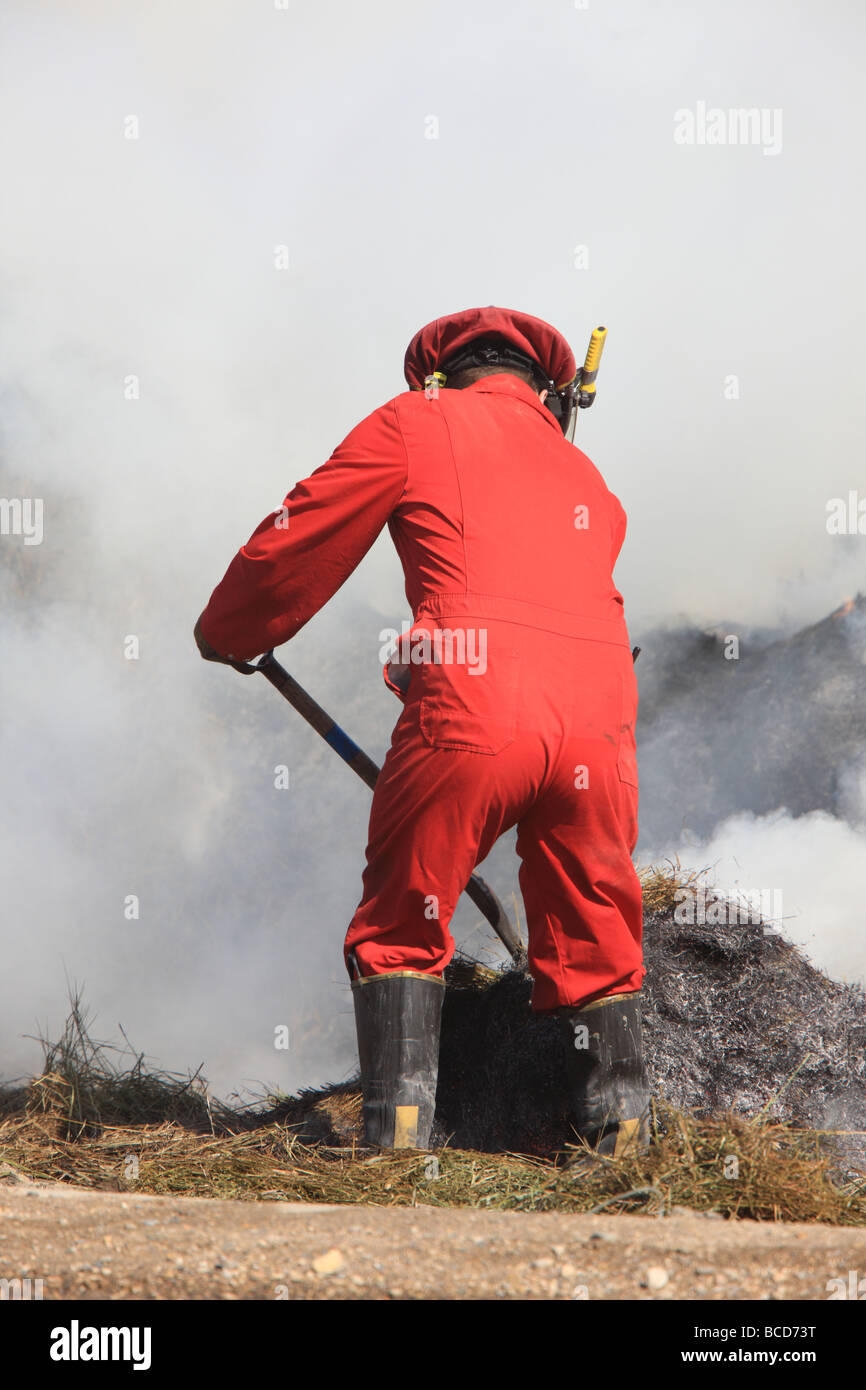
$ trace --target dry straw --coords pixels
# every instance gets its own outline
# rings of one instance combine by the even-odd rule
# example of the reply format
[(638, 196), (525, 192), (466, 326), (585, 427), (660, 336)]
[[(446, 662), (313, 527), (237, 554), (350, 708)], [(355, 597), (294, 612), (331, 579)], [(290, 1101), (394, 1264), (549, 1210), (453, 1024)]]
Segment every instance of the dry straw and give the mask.
[(76, 997), (60, 1040), (44, 1043), (44, 1071), (29, 1083), (0, 1090), (0, 1172), (106, 1190), (259, 1200), (486, 1207), (515, 1210), (631, 1211), (659, 1217), (679, 1207), (759, 1220), (814, 1221), (838, 1225), (866, 1225), (866, 1178), (861, 1161), (866, 1129), (862, 991), (829, 981), (788, 944), (756, 927), (678, 923), (674, 917), (676, 887), (699, 881), (673, 865), (644, 874), (648, 970), (644, 1022), (656, 1098), (651, 1149), (638, 1157), (589, 1163), (570, 1127), (562, 1090), (562, 1054), (554, 1021), (532, 1016), (527, 1002), (531, 983), (523, 971), (494, 969), (463, 958), (450, 969), (445, 1008), (435, 1154), (377, 1154), (363, 1149), (358, 1082), (237, 1107), (213, 1100), (199, 1072), (185, 1077), (156, 1070), (133, 1050), (93, 1041), (80, 998)]

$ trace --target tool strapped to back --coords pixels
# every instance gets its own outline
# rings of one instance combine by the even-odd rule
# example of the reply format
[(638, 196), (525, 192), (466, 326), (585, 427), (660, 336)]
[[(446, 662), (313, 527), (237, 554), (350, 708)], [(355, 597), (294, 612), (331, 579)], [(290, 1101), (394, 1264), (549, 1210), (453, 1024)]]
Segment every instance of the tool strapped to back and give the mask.
[(545, 389), (548, 393), (545, 403), (559, 423), (564, 436), (573, 437), (577, 408), (589, 408), (595, 400), (596, 380), (607, 331), (606, 327), (600, 326), (592, 332), (584, 364), (570, 381), (557, 385), (547, 374), (537, 360), (498, 337), (482, 337), (467, 344), (427, 377), (425, 383), (428, 389), (446, 385), (448, 378), (473, 367), (519, 367), (530, 372), (538, 390)]

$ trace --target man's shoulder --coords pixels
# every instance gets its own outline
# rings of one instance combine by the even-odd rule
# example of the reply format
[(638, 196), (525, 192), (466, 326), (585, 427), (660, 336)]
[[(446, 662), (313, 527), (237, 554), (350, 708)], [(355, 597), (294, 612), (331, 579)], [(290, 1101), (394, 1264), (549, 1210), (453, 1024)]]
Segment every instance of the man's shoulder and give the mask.
[(353, 426), (343, 441), (343, 445), (381, 442), (391, 437), (397, 440), (400, 435), (398, 407), (403, 398), (412, 393), (406, 392), (399, 396), (393, 397), (372, 409)]
[(428, 409), (430, 401), (425, 392), (419, 389), (407, 389), (387, 401), (386, 408), (390, 407), (399, 415), (408, 414)]
[[(414, 436), (416, 430), (428, 422), (432, 424), (434, 417), (438, 417), (441, 424), (441, 412), (438, 408), (445, 393), (440, 397), (428, 397), (423, 390), (407, 389), (383, 403), (372, 412), (364, 423), (379, 425), (399, 431), (400, 433), (409, 432)], [(457, 392), (450, 393), (456, 396)]]
[(393, 427), (401, 417), (407, 416), (412, 410), (417, 408), (419, 401), (422, 407), (425, 403), (424, 391), (417, 391), (407, 390), (390, 398), (370, 411), (358, 424), (355, 428), (361, 429), (368, 425), (382, 424)]

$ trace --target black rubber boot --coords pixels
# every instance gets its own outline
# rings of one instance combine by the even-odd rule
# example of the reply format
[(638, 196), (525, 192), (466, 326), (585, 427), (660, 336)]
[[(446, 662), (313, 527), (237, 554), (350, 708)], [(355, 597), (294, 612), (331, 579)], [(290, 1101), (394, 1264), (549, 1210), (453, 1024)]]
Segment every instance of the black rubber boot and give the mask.
[(428, 1148), (435, 1109), (441, 1014), (446, 985), (440, 977), (409, 970), (358, 978), (352, 981), (363, 1097), (363, 1108), (366, 1143), (386, 1148)]
[(561, 1010), (568, 1043), (568, 1068), (571, 1103), (575, 1127), (580, 1137), (600, 1155), (608, 1157), (634, 1153), (648, 1146), (650, 1092), (643, 1060), (641, 1028), (640, 993), (612, 995), (580, 1008)]

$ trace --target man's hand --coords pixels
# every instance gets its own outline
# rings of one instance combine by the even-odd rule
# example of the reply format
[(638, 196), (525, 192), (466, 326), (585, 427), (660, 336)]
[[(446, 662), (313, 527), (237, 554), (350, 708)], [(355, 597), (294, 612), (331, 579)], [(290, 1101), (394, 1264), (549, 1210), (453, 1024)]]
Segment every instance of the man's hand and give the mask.
[(207, 641), (204, 637), (201, 628), (201, 616), (194, 627), (194, 637), (201, 656), (205, 660), (229, 665), (237, 671), (243, 674), (253, 674), (258, 670), (256, 666), (244, 661), (239, 661), (230, 656), (224, 656), (218, 653)]
[(194, 629), (194, 637), (199, 650), (200, 654), (204, 660), (233, 665), (234, 663), (232, 658), (221, 655), (207, 642), (202, 633), (201, 626), (201, 618), (199, 618)]

